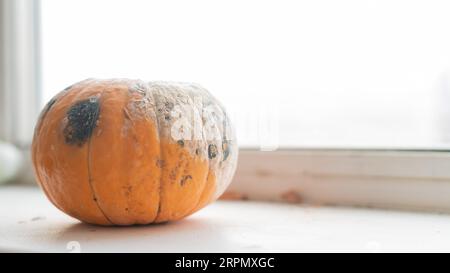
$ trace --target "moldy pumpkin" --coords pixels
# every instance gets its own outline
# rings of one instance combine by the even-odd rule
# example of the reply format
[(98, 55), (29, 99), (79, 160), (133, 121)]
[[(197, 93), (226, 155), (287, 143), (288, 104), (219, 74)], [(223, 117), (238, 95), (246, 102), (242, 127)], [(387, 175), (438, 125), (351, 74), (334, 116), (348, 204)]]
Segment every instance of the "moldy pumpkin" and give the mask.
[(203, 88), (195, 84), (170, 82), (146, 82), (138, 80), (118, 79), (103, 80), (89, 79), (70, 86), (55, 96), (43, 109), (36, 126), (32, 146), (32, 159), (37, 180), (50, 201), (63, 212), (84, 222), (102, 225), (126, 225), (156, 223), (181, 219), (193, 213), (219, 197), (231, 181), (236, 167), (238, 151), (233, 131), (225, 111), (221, 104)]

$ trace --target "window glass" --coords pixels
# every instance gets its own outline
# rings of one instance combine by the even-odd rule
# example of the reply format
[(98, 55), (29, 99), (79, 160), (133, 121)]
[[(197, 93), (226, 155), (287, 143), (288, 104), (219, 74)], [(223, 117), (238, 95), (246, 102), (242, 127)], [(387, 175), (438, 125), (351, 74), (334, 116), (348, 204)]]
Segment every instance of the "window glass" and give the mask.
[(349, 147), (380, 148), (447, 148), (450, 142), (450, 1), (360, 1), (341, 1), (233, 0), (223, 1), (201, 0), (182, 1), (92, 0), (46, 0), (42, 1), (43, 103), (71, 83), (90, 77), (108, 78), (117, 77), (198, 82), (207, 88), (226, 105), (237, 127), (240, 146), (287, 147)]

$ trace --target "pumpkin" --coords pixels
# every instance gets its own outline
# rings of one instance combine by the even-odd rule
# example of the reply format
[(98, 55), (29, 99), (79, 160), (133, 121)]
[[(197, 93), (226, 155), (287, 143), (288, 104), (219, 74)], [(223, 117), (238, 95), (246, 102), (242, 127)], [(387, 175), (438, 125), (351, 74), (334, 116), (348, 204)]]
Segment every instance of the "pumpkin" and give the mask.
[(156, 223), (177, 220), (192, 214), (216, 199), (222, 194), (231, 181), (236, 168), (238, 152), (233, 130), (224, 108), (207, 90), (196, 84), (171, 82), (145, 82), (140, 80), (118, 79), (101, 80), (97, 79), (88, 79), (70, 86), (51, 99), (43, 109), (36, 125), (32, 145), (32, 158), (36, 179), (50, 201), (58, 208), (67, 214), (84, 222), (101, 225), (127, 225)]

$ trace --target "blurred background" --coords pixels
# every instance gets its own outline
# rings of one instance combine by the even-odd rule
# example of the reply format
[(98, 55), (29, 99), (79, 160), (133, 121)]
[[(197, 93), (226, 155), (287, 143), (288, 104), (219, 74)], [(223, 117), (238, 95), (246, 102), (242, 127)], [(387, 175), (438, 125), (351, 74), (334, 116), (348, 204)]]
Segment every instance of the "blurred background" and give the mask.
[(211, 91), (228, 109), (236, 125), (240, 147), (273, 150), (280, 148), (407, 149), (430, 150), (450, 148), (450, 44), (450, 2), (433, 0), (349, 1), (232, 0), (224, 1), (198, 0), (185, 1), (177, 0), (0, 0), (1, 17), (0, 72), (0, 155), (0, 172), (8, 179), (24, 167), (35, 121), (40, 109), (56, 93), (75, 82), (91, 77), (106, 78), (117, 77), (198, 82)]

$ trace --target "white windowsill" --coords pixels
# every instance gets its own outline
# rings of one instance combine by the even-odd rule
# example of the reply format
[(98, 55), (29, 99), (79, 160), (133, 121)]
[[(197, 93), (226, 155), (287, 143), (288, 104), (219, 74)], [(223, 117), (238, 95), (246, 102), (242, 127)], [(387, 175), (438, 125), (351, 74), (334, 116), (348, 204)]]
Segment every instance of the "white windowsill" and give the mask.
[(190, 217), (178, 222), (166, 224), (124, 228), (114, 227), (101, 227), (82, 224), (58, 211), (45, 198), (42, 192), (36, 188), (28, 187), (7, 186), (0, 189), (0, 251), (34, 251), (69, 252), (66, 245), (72, 241), (79, 241), (82, 252), (267, 252), (332, 251), (450, 251), (450, 215), (333, 207), (318, 207), (246, 201), (219, 201)]

